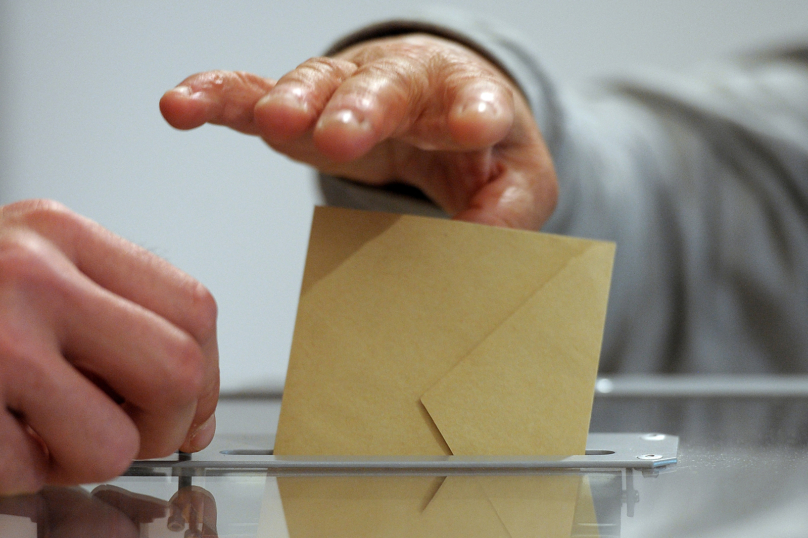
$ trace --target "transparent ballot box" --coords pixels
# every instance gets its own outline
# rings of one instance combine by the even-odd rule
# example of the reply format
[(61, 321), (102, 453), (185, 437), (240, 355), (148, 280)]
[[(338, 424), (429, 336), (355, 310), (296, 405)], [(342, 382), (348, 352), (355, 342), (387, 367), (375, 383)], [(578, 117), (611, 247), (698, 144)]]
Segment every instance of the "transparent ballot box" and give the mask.
[(622, 518), (633, 517), (639, 494), (633, 485), (638, 478), (652, 479), (677, 464), (678, 438), (661, 434), (591, 434), (586, 455), (539, 458), (517, 457), (274, 457), (270, 451), (223, 436), (203, 452), (192, 455), (180, 454), (168, 459), (135, 462), (125, 475), (110, 483), (82, 488), (49, 488), (36, 495), (0, 500), (0, 513), (17, 518), (18, 535), (41, 536), (162, 536), (202, 537), (206, 536), (283, 538), (325, 536), (373, 537), (377, 536), (508, 537), (620, 537)]
[(0, 537), (191, 537), (200, 536), (289, 538), (330, 537), (594, 537), (808, 537), (808, 379), (799, 377), (735, 378), (690, 378), (666, 376), (599, 380), (586, 454), (540, 458), (512, 457), (346, 458), (281, 457), (271, 454), (280, 400), (259, 395), (224, 398), (216, 412), (219, 429), (211, 446), (198, 454), (135, 462), (125, 475), (110, 482), (71, 488), (50, 487), (35, 495), (0, 498)]

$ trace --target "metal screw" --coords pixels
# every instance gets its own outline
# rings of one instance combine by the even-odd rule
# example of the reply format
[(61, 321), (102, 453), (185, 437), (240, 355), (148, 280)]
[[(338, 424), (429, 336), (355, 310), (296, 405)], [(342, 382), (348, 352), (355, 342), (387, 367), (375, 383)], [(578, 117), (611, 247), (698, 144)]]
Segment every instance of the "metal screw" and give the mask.
[(611, 393), (614, 389), (614, 383), (610, 379), (606, 378), (601, 378), (596, 381), (595, 388), (597, 392), (603, 394), (607, 394)]
[(185, 529), (185, 519), (177, 506), (171, 504), (169, 516), (167, 523), (167, 529), (174, 533), (179, 532)]
[(651, 433), (641, 436), (642, 441), (643, 440), (650, 441), (660, 441), (665, 439), (667, 435), (656, 433)]
[(646, 460), (659, 460), (663, 458), (663, 456), (658, 454), (647, 454), (643, 455), (637, 456), (637, 459)]

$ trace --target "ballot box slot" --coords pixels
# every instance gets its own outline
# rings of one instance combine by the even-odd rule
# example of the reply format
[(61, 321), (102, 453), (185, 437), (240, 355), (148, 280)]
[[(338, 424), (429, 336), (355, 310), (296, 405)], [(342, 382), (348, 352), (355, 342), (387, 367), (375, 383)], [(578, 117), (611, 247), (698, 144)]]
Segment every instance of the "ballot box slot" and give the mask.
[(422, 474), (442, 475), (457, 474), (502, 474), (615, 469), (635, 469), (652, 473), (672, 467), (678, 460), (678, 437), (659, 433), (591, 433), (588, 439), (586, 453), (582, 455), (558, 456), (415, 456), (404, 457), (354, 456), (278, 456), (267, 448), (226, 445), (227, 439), (212, 443), (206, 450), (192, 455), (184, 454), (160, 460), (142, 460), (134, 462), (130, 470), (133, 474), (143, 470), (164, 467), (178, 468), (261, 469), (275, 475), (304, 474)]

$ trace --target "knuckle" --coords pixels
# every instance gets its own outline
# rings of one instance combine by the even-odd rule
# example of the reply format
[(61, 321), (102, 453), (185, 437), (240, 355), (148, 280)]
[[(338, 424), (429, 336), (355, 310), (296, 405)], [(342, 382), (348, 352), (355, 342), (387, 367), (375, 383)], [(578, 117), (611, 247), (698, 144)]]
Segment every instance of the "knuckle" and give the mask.
[(362, 66), (359, 70), (359, 73), (369, 76), (371, 80), (379, 79), (386, 80), (387, 82), (403, 89), (412, 86), (413, 83), (428, 82), (425, 71), (420, 60), (404, 56), (393, 56), (385, 58), (381, 58), (375, 61)]
[(355, 64), (341, 59), (326, 57), (313, 57), (300, 64), (294, 71), (283, 77), (283, 81), (294, 81), (309, 86), (317, 84), (320, 80), (330, 79), (342, 80), (356, 69)]
[(43, 286), (54, 287), (59, 282), (58, 273), (49, 262), (51, 247), (47, 241), (34, 233), (23, 229), (16, 229), (0, 235), (0, 288), (17, 288), (34, 287), (41, 290)]
[(193, 88), (197, 90), (203, 90), (220, 91), (224, 90), (228, 81), (228, 72), (221, 70), (214, 70), (200, 73), (198, 73), (186, 80), (190, 81)]
[(216, 121), (242, 129), (248, 129), (253, 120), (253, 107), (257, 94), (263, 93), (260, 83), (255, 76), (245, 72), (238, 71), (234, 72), (220, 72), (211, 80), (216, 93), (229, 96), (219, 104), (219, 117)]
[(491, 90), (499, 91), (506, 94), (511, 92), (504, 77), (490, 68), (472, 59), (452, 55), (433, 58), (430, 67), (430, 71), (440, 75), (445, 86), (450, 90), (457, 90), (472, 85), (476, 86), (485, 85)]
[[(356, 110), (378, 128), (391, 119), (400, 117), (414, 122), (428, 106), (430, 101), (430, 82), (425, 70), (410, 58), (398, 56), (379, 59), (363, 65), (357, 69), (348, 86), (349, 91), (341, 92), (338, 98), (333, 98), (330, 106), (351, 108)], [(381, 101), (384, 105), (382, 114), (377, 106)], [(409, 122), (397, 124), (397, 128), (404, 128)]]
[(44, 199), (35, 199), (13, 203), (0, 209), (0, 224), (11, 228), (26, 229), (43, 235), (56, 241), (65, 252), (73, 252), (80, 247), (78, 243), (82, 232), (87, 226), (90, 221), (74, 212), (61, 203)]
[(384, 39), (366, 44), (351, 52), (350, 57), (360, 66), (357, 73), (369, 74), (377, 79), (383, 78), (400, 89), (411, 105), (426, 104), (431, 99), (445, 100), (470, 85), (485, 85), (494, 90), (506, 93), (512, 92), (510, 81), (500, 70), (477, 53), (463, 45), (433, 36), (416, 33), (401, 37)]
[(429, 81), (428, 73), (421, 59), (410, 57), (406, 56), (394, 56), (382, 58), (362, 66), (358, 72), (366, 76), (370, 85), (377, 85), (381, 81), (398, 91), (404, 96), (408, 98), (412, 97), (413, 92), (421, 93), (422, 89), (428, 87)]
[(30, 225), (56, 223), (57, 224), (66, 224), (76, 219), (77, 215), (63, 204), (56, 201), (45, 199), (31, 199), (13, 203), (3, 207), (1, 215), (5, 219), (9, 219), (13, 222)]

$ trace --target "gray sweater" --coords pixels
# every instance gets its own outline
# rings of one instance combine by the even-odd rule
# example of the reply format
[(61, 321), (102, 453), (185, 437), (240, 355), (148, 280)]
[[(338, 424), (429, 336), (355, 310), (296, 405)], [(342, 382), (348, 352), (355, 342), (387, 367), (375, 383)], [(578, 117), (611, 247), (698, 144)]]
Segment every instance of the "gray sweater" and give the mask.
[[(333, 50), (373, 37), (425, 30), (472, 46), (508, 72), (525, 93), (552, 154), (560, 185), (559, 205), (543, 231), (616, 241), (618, 247), (601, 362), (601, 372), (754, 373), (808, 372), (808, 47), (763, 52), (704, 67), (685, 76), (656, 75), (645, 80), (607, 84), (584, 95), (560, 94), (513, 31), (457, 13), (441, 12), (366, 28), (337, 43)], [(375, 189), (323, 176), (320, 181), (327, 203), (351, 207), (435, 215), (442, 212), (416, 193), (394, 189)]]

